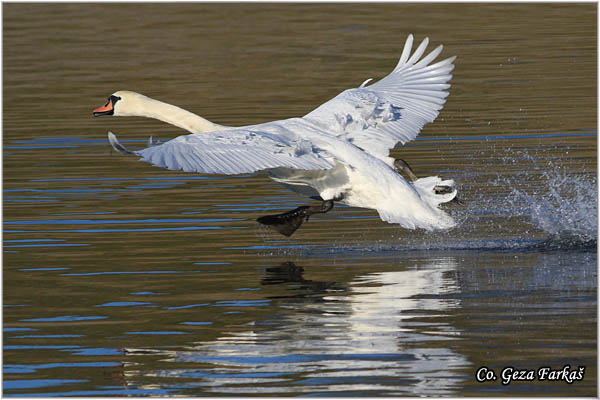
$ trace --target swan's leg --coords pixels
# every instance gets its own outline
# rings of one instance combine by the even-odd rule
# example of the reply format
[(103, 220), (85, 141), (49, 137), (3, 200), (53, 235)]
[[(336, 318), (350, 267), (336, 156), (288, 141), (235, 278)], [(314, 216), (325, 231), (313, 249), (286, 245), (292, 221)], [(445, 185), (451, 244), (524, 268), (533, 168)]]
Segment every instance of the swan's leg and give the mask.
[(404, 173), (409, 179), (410, 181), (414, 181), (418, 179), (416, 175), (414, 173), (412, 169), (407, 162), (401, 159), (395, 159), (394, 164), (396, 171), (400, 174)]
[(256, 220), (261, 224), (266, 225), (271, 227), (282, 234), (289, 237), (301, 226), (303, 222), (307, 221), (311, 215), (318, 213), (325, 213), (331, 210), (334, 204), (332, 200), (322, 201), (322, 204), (317, 206), (301, 206), (293, 210), (280, 214), (263, 216)]
[[(407, 162), (401, 159), (395, 159), (394, 164), (395, 169), (399, 173), (404, 173), (408, 177), (410, 181), (414, 181), (418, 179), (418, 178), (412, 169)], [(438, 185), (433, 188), (435, 194), (446, 194), (451, 193), (454, 189), (453, 187), (445, 185)]]

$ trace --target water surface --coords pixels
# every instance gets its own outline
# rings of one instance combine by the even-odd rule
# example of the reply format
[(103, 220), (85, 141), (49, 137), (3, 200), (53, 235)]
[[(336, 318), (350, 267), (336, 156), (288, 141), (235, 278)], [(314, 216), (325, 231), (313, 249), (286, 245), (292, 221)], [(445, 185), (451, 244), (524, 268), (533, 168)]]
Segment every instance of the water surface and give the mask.
[[(4, 396), (390, 396), (597, 396), (597, 227), (596, 6), (588, 4), (101, 4), (5, 4), (3, 8), (4, 87), (3, 118), (3, 294)], [(290, 240), (256, 225), (255, 218), (311, 203), (258, 174), (225, 177), (165, 171), (111, 152), (105, 133), (112, 129), (128, 147), (143, 148), (149, 136), (164, 141), (184, 133), (160, 122), (138, 118), (92, 118), (91, 111), (115, 91), (127, 88), (183, 107), (224, 125), (243, 125), (302, 115), (345, 89), (385, 75), (395, 66), (407, 33), (445, 45), (444, 56), (458, 55), (449, 99), (436, 122), (425, 127), (417, 139), (391, 153), (408, 161), (420, 177), (436, 174), (457, 180), (464, 204), (446, 208), (461, 224), (445, 234), (411, 231), (381, 222), (374, 211), (337, 206), (327, 214), (313, 217)], [(483, 365), (499, 373), (504, 368), (560, 368), (586, 366), (584, 379), (569, 385), (562, 381), (476, 382), (474, 373)]]

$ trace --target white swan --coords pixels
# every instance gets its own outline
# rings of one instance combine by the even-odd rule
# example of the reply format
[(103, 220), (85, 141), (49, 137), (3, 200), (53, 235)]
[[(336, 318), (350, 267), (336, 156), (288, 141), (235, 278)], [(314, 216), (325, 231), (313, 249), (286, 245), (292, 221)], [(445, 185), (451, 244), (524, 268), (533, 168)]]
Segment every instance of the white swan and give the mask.
[(107, 104), (94, 110), (94, 115), (141, 116), (155, 118), (188, 130), (194, 134), (180, 136), (163, 144), (136, 151), (126, 150), (109, 131), (109, 139), (114, 148), (122, 152), (140, 156), (142, 160), (167, 169), (210, 174), (237, 174), (261, 171), (267, 173), (269, 177), (295, 191), (325, 201), (320, 207), (302, 207), (284, 214), (259, 218), (259, 222), (272, 226), (285, 235), (291, 235), (312, 213), (329, 211), (336, 200), (351, 206), (376, 210), (383, 221), (399, 224), (408, 229), (423, 228), (429, 230), (448, 229), (456, 225), (454, 220), (437, 206), (442, 203), (450, 201), (456, 196), (454, 181), (441, 179), (435, 176), (408, 181), (398, 174), (395, 167), (416, 178), (406, 163), (388, 156), (389, 150), (399, 142), (403, 144), (414, 139), (425, 124), (434, 121), (445, 102), (455, 56), (430, 65), (443, 49), (442, 44), (422, 59), (429, 40), (425, 38), (411, 56), (413, 36), (409, 35), (397, 66), (389, 75), (370, 85), (366, 81), (358, 88), (348, 89), (305, 116), (242, 127), (229, 127), (218, 125), (182, 109), (130, 91), (119, 91), (110, 96)]

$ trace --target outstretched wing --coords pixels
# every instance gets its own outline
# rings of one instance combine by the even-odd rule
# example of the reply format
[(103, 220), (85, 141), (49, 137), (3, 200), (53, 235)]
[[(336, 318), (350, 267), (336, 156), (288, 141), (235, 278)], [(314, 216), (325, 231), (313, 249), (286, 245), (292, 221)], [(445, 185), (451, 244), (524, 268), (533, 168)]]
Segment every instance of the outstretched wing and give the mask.
[(368, 80), (358, 88), (347, 90), (303, 117), (325, 131), (348, 141), (379, 158), (385, 159), (390, 151), (399, 141), (403, 144), (414, 139), (426, 123), (434, 121), (442, 108), (448, 94), (447, 90), (450, 86), (451, 72), (454, 67), (453, 62), (456, 57), (452, 57), (431, 65), (432, 61), (441, 53), (443, 46), (439, 46), (421, 60), (429, 41), (427, 37), (410, 56), (414, 36), (409, 35), (397, 66), (390, 74), (370, 86), (366, 86)]
[(335, 163), (330, 155), (299, 136), (279, 123), (268, 123), (256, 126), (180, 136), (163, 144), (136, 151), (130, 151), (118, 142), (114, 134), (109, 132), (109, 140), (114, 149), (122, 153), (138, 155), (142, 160), (166, 169), (209, 174), (221, 174), (232, 175), (259, 171), (277, 167), (286, 167), (303, 170), (320, 170), (334, 167)]
[(142, 160), (167, 169), (210, 174), (235, 174), (255, 172), (278, 167), (286, 167), (303, 170), (329, 169), (335, 166), (333, 154), (343, 152), (344, 141), (350, 142), (376, 157), (385, 160), (389, 152), (398, 142), (405, 143), (414, 139), (425, 124), (434, 120), (445, 102), (455, 56), (432, 65), (429, 64), (443, 51), (441, 45), (421, 60), (428, 43), (427, 37), (410, 56), (414, 36), (409, 35), (397, 66), (388, 76), (369, 86), (364, 83), (359, 88), (347, 90), (303, 117), (240, 128), (181, 136), (160, 145), (137, 151), (129, 151), (117, 141), (113, 134), (109, 132), (109, 139), (116, 151), (140, 156)]

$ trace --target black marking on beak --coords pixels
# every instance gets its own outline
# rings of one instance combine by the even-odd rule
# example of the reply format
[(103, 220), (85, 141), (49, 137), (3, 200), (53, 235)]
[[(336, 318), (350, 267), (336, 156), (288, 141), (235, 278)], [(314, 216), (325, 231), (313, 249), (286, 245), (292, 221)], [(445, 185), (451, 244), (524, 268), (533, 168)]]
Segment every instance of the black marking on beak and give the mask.
[(114, 113), (114, 109), (116, 102), (120, 100), (121, 98), (117, 96), (111, 95), (108, 99), (106, 104), (105, 105), (100, 107), (93, 110), (93, 114), (96, 118), (98, 116), (109, 115), (113, 115)]

